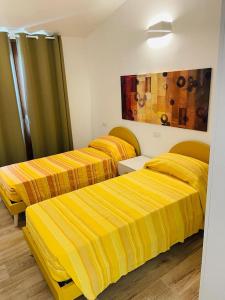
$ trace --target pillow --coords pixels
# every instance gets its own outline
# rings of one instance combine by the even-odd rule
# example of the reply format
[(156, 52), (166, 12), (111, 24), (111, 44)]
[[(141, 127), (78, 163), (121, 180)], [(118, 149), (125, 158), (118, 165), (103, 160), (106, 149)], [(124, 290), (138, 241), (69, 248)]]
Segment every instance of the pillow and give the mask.
[(155, 171), (172, 176), (187, 183), (199, 192), (203, 211), (205, 212), (205, 208), (207, 188), (208, 168), (208, 164), (194, 158), (178, 154), (172, 153), (168, 153), (159, 156), (146, 163), (144, 167), (151, 170)]
[(121, 160), (125, 160), (136, 156), (135, 150), (134, 147), (125, 141), (117, 137), (108, 135), (110, 136), (106, 136), (100, 137), (94, 140), (89, 143), (89, 147), (91, 147), (101, 151), (109, 155), (114, 161), (115, 162), (117, 162)]

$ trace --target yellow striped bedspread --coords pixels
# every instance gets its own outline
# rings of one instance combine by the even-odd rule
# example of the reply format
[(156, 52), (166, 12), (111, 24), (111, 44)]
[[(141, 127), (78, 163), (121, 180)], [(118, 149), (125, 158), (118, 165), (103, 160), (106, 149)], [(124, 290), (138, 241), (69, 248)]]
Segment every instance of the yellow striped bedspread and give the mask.
[(22, 200), (28, 206), (46, 199), (84, 187), (88, 185), (100, 182), (116, 176), (116, 171), (114, 163), (111, 157), (101, 151), (88, 147), (42, 158), (7, 166), (0, 168), (0, 189), (11, 201), (18, 202)]
[(27, 228), (32, 236), (46, 263), (53, 279), (57, 281), (63, 281), (71, 278), (87, 299), (96, 299), (97, 295), (112, 283), (117, 281), (121, 277), (144, 263), (148, 260), (169, 249), (173, 244), (184, 241), (184, 239), (202, 229), (204, 216), (201, 204), (201, 197), (199, 191), (186, 183), (173, 177), (145, 169), (131, 173), (48, 200), (29, 207), (26, 211)]

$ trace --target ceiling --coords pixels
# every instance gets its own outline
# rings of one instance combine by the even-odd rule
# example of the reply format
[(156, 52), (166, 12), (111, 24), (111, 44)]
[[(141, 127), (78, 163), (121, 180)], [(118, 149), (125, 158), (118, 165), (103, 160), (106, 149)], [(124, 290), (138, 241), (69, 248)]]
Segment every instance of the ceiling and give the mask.
[(5, 27), (13, 30), (20, 29), (24, 29), (30, 32), (41, 30), (60, 33), (61, 35), (72, 36), (85, 37), (91, 32), (108, 17), (127, 0), (0, 0), (0, 27)]

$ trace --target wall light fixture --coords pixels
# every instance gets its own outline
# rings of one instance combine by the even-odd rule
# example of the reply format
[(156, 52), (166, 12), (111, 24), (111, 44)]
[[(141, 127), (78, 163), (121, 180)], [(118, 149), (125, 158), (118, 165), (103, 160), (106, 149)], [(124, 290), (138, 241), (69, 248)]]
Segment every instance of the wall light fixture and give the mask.
[(147, 31), (148, 35), (148, 38), (155, 38), (162, 37), (171, 33), (172, 33), (172, 23), (170, 22), (164, 21), (160, 21), (162, 22), (159, 22), (150, 26)]

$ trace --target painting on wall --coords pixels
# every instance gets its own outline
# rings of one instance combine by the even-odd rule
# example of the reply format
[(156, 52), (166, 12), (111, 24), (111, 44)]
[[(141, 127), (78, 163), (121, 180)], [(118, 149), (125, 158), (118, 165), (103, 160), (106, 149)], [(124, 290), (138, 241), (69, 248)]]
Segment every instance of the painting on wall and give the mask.
[(157, 124), (167, 126), (177, 127), (202, 131), (207, 131), (209, 103), (211, 78), (211, 68), (206, 68), (204, 69), (188, 70), (180, 71), (135, 75), (121, 76), (122, 115), (123, 119)]

